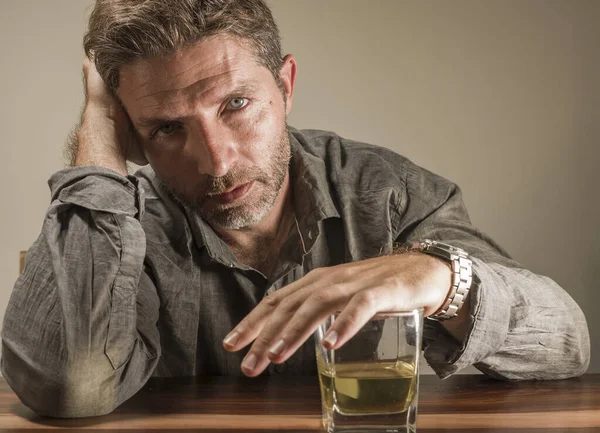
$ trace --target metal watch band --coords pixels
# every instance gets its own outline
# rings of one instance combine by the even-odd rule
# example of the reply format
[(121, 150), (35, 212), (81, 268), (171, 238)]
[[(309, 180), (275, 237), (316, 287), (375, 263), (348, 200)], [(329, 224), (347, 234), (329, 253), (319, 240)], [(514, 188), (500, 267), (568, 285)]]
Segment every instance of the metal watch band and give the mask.
[(451, 287), (444, 303), (437, 311), (427, 318), (438, 321), (442, 321), (450, 319), (457, 316), (458, 312), (463, 305), (466, 297), (472, 285), (472, 263), (466, 251), (441, 242), (426, 239), (418, 242), (417, 249), (422, 252), (428, 254), (441, 258), (450, 262), (452, 273)]

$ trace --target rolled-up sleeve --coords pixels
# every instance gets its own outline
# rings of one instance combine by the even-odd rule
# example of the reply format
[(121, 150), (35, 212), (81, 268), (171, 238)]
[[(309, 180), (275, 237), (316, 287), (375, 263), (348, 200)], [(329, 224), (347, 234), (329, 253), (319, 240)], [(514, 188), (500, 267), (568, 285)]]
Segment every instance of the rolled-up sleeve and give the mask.
[(159, 337), (157, 327), (159, 303), (154, 284), (144, 270), (146, 239), (140, 221), (143, 210), (143, 192), (134, 177), (124, 177), (110, 170), (94, 167), (79, 167), (63, 170), (53, 175), (49, 182), (52, 198), (40, 235), (28, 253), (24, 271), (16, 282), (5, 316), (2, 332), (2, 371), (8, 383), (26, 405), (40, 414), (62, 417), (75, 417), (101, 415), (111, 411), (141, 388), (156, 367), (160, 353)]
[(489, 376), (504, 380), (559, 379), (581, 375), (588, 369), (590, 358), (590, 342), (586, 319), (580, 308), (567, 292), (551, 279), (531, 272), (510, 258), (507, 253), (488, 236), (471, 225), (459, 187), (446, 180), (409, 163), (406, 180), (407, 194), (403, 205), (402, 226), (399, 241), (426, 239), (440, 240), (466, 250), (473, 259), (473, 283), (469, 296), (470, 305), (468, 333), (464, 341), (456, 341), (439, 322), (426, 321), (424, 333), (424, 355), (428, 363), (440, 377), (445, 378), (471, 364)]

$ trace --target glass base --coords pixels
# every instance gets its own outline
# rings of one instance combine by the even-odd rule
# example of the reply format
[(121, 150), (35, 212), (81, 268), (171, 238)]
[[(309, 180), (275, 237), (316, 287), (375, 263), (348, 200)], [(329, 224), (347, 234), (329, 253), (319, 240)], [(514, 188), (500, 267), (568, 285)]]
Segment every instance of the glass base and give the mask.
[(406, 411), (401, 413), (381, 415), (366, 415), (362, 416), (358, 415), (347, 416), (334, 411), (325, 414), (323, 421), (324, 430), (328, 433), (416, 433), (416, 407), (412, 406)]
[(399, 426), (387, 426), (389, 427), (381, 426), (369, 426), (353, 427), (349, 426), (343, 427), (335, 427), (331, 426), (327, 427), (325, 431), (328, 433), (416, 433), (416, 425)]

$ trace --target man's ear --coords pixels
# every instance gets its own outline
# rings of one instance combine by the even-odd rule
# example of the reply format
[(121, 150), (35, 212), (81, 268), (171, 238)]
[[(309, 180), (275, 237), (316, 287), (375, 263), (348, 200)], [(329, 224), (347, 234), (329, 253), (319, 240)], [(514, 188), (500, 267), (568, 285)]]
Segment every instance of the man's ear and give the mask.
[(291, 111), (294, 93), (295, 83), (297, 68), (297, 64), (293, 54), (289, 54), (284, 57), (282, 66), (281, 67), (279, 75), (285, 96), (286, 106), (286, 115), (288, 115)]

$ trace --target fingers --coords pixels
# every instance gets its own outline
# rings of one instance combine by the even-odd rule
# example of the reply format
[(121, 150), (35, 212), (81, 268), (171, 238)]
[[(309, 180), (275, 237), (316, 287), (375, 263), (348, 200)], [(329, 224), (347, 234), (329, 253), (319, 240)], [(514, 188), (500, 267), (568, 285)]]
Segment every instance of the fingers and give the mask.
[(436, 289), (433, 284), (422, 285), (413, 277), (398, 277), (398, 270), (393, 267), (386, 272), (379, 273), (375, 281), (368, 282), (368, 288), (357, 293), (353, 296), (323, 337), (322, 345), (328, 350), (338, 349), (350, 340), (372, 317), (381, 312), (400, 311), (408, 311), (428, 305), (435, 297)]
[(94, 66), (93, 65), (87, 55), (84, 59), (82, 67), (82, 73), (83, 85), (85, 101), (87, 101), (89, 97), (88, 87), (87, 83), (88, 81), (89, 69)]
[(84, 58), (83, 65), (83, 69), (84, 73), (88, 74), (87, 73), (90, 69), (94, 67), (94, 65), (92, 61), (89, 57), (85, 56)]
[(279, 302), (280, 295), (273, 294), (263, 299), (223, 340), (223, 345), (226, 350), (233, 352), (241, 349), (251, 343), (260, 333), (270, 317), (270, 313), (275, 310)]
[[(322, 322), (333, 313), (342, 309), (353, 295), (373, 286), (376, 274), (369, 278), (369, 272), (362, 272), (364, 279), (346, 278), (337, 283), (331, 283), (328, 278), (320, 278), (301, 290), (286, 297), (271, 315), (271, 319), (260, 333), (242, 364), (242, 371), (247, 375), (252, 377), (258, 375), (268, 366), (269, 362), (280, 363), (285, 362), (315, 331)], [(373, 311), (380, 307), (376, 302), (368, 307)], [(344, 270), (338, 270), (348, 277)], [(250, 359), (253, 363), (247, 362)]]
[[(225, 339), (224, 345), (227, 350), (238, 350), (254, 341), (241, 366), (242, 372), (246, 375), (252, 377), (259, 375), (271, 362), (280, 363), (288, 359), (310, 336), (315, 330), (332, 312), (339, 311), (355, 292), (373, 284), (374, 277), (380, 273), (372, 271), (377, 267), (375, 263), (365, 261), (329, 268), (313, 270), (303, 278), (289, 285), (263, 300)], [(363, 279), (355, 278), (356, 273), (361, 273)]]
[[(270, 362), (281, 363), (288, 359), (310, 336), (320, 324), (330, 315), (332, 310), (337, 309), (346, 302), (346, 296), (342, 290), (334, 290), (315, 292), (313, 287), (306, 287), (307, 291), (313, 291), (305, 300), (302, 296), (293, 295), (284, 300), (273, 314), (271, 319), (254, 342), (242, 364), (242, 371), (248, 376), (252, 377), (258, 375), (267, 367)], [(246, 361), (250, 360), (257, 361), (254, 365)]]
[(264, 299), (224, 340), (224, 346), (227, 350), (234, 351), (239, 350), (254, 341), (253, 345), (241, 364), (241, 368), (244, 374), (250, 377), (258, 376), (269, 365), (270, 361), (265, 352), (270, 342), (285, 325), (287, 321), (287, 317), (295, 311), (301, 301), (299, 295), (286, 297), (280, 303), (281, 295), (275, 296), (271, 295)]
[[(277, 291), (263, 298), (261, 302), (226, 336), (223, 342), (224, 348), (229, 351), (237, 351), (243, 348), (255, 340), (262, 330), (272, 314), (279, 305), (282, 300), (287, 298), (295, 293), (299, 302), (303, 295), (298, 295), (303, 287), (310, 286), (322, 273), (321, 269), (310, 272), (304, 277)], [(293, 307), (289, 303), (287, 307)]]
[(266, 328), (259, 339), (254, 343), (251, 350), (260, 353), (265, 353), (272, 362), (280, 363), (286, 360), (310, 337), (321, 323), (335, 311), (339, 310), (346, 304), (351, 288), (339, 285), (331, 287), (327, 290), (314, 290), (308, 298), (302, 302), (294, 302), (293, 309), (281, 309), (274, 314), (273, 327)]
[(322, 342), (323, 346), (328, 350), (337, 349), (344, 345), (350, 339), (377, 313), (389, 309), (384, 306), (391, 304), (387, 299), (385, 291), (379, 290), (367, 290), (359, 293), (351, 299), (347, 305), (337, 317), (324, 336)]
[(424, 305), (423, 301), (431, 296), (432, 284), (419, 284), (425, 280), (415, 277), (412, 262), (406, 258), (395, 257), (379, 258), (311, 271), (307, 276), (267, 297), (225, 338), (224, 347), (231, 351), (239, 350), (254, 341), (241, 366), (243, 373), (252, 377), (261, 373), (270, 362), (279, 363), (284, 362), (302, 345), (325, 319), (337, 311), (342, 311), (324, 337), (323, 346), (329, 349), (339, 348), (357, 333), (377, 312), (410, 310)]
[(109, 90), (99, 73), (94, 62), (85, 56), (82, 67), (84, 79), (84, 88), (87, 104), (90, 104), (99, 108), (112, 108), (116, 110), (120, 105), (114, 95)]

